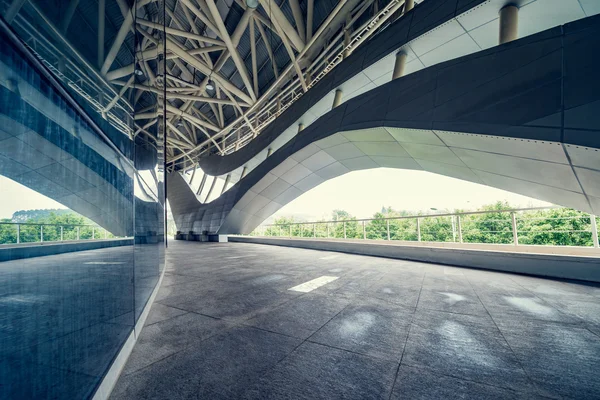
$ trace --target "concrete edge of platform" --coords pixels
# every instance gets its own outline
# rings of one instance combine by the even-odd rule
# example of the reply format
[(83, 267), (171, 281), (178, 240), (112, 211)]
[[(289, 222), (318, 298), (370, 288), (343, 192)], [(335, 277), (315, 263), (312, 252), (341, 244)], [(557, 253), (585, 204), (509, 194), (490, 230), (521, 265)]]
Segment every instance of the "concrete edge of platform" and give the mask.
[(332, 240), (298, 239), (235, 236), (229, 236), (229, 242), (252, 243), (319, 250), (340, 252), (359, 255), (373, 256), (465, 267), (555, 278), (600, 282), (600, 257), (526, 253), (472, 249), (412, 246), (401, 244), (379, 244), (375, 241), (367, 242)]
[(0, 246), (0, 262), (29, 258), (61, 254), (82, 251), (114, 247), (134, 245), (133, 238), (125, 238), (123, 239), (107, 239), (83, 241), (63, 242), (49, 242), (34, 244), (11, 245), (6, 247)]

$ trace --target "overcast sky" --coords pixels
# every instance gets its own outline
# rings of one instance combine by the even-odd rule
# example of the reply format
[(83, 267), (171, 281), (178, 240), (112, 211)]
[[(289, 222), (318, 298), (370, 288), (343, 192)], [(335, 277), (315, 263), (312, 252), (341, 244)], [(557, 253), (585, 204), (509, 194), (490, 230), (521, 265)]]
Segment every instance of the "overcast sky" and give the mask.
[[(310, 219), (327, 218), (333, 209), (344, 209), (359, 218), (368, 218), (383, 207), (390, 206), (398, 210), (427, 210), (431, 208), (444, 209), (472, 209), (501, 200), (506, 200), (518, 207), (551, 205), (548, 203), (481, 185), (422, 171), (416, 171), (381, 168), (371, 170), (355, 171), (328, 181), (306, 193), (282, 208), (273, 217), (293, 215)], [(0, 176), (0, 218), (10, 218), (16, 210), (67, 208), (61, 204), (42, 195), (7, 178)]]
[(333, 209), (342, 209), (359, 218), (368, 218), (383, 207), (390, 206), (397, 210), (425, 211), (431, 208), (444, 209), (472, 209), (501, 200), (505, 200), (518, 207), (551, 205), (549, 203), (482, 185), (421, 171), (379, 168), (370, 170), (355, 171), (328, 181), (304, 194), (279, 210), (273, 217), (299, 215), (313, 219), (329, 217)]

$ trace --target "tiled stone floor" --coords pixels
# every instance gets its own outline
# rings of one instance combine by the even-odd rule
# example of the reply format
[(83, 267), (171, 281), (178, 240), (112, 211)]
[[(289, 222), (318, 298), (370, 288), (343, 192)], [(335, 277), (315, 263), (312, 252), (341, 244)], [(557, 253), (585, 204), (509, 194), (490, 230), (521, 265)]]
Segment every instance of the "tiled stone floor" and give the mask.
[[(600, 286), (414, 262), (251, 244), (210, 244), (171, 242), (164, 281), (140, 338), (113, 393), (112, 399), (420, 399), (600, 398)], [(292, 292), (289, 288), (324, 275), (340, 278), (309, 293)]]

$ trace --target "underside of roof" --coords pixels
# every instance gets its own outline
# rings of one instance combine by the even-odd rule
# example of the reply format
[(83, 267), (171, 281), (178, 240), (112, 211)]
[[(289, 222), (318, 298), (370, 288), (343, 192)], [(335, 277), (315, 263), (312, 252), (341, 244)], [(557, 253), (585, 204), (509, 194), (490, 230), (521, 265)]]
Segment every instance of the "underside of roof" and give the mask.
[(132, 139), (139, 135), (154, 136), (162, 129), (162, 117), (166, 111), (167, 157), (171, 169), (178, 170), (193, 167), (199, 158), (211, 154), (231, 154), (248, 143), (314, 84), (378, 29), (385, 29), (385, 23), (402, 11), (404, 0), (48, 0), (2, 0), (2, 7), (10, 18), (9, 22), (23, 40), (72, 91), (103, 119)]

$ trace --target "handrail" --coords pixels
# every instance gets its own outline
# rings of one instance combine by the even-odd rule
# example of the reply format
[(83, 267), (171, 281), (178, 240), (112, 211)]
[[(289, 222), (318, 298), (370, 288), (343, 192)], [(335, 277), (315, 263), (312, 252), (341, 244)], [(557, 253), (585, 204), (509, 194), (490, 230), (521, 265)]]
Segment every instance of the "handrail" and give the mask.
[[(0, 247), (4, 245), (12, 245), (24, 243), (64, 242), (65, 240), (64, 234), (65, 228), (75, 228), (74, 232), (76, 233), (75, 239), (67, 239), (71, 241), (94, 240), (101, 239), (96, 237), (96, 232), (100, 233), (104, 232), (102, 239), (108, 239), (109, 233), (106, 229), (94, 224), (71, 224), (67, 223), (57, 224), (44, 223), (18, 222), (0, 222), (0, 226), (2, 225), (15, 226), (15, 241), (0, 243)], [(39, 237), (36, 229), (35, 234), (36, 238), (33, 240), (22, 241), (22, 236), (21, 227), (23, 226), (30, 227), (28, 226), (39, 227)], [(44, 235), (44, 227), (53, 227), (60, 230), (60, 239), (48, 240), (48, 232), (46, 229), (46, 241)], [(86, 228), (91, 228), (91, 237), (85, 238), (81, 238), (81, 227)], [(110, 234), (110, 239), (119, 237)]]
[[(591, 244), (595, 249), (600, 248), (596, 215), (583, 213), (579, 216), (552, 217), (544, 218), (540, 217), (526, 218), (526, 211), (534, 211), (558, 209), (563, 207), (535, 207), (512, 209), (458, 212), (375, 218), (301, 222), (291, 222), (259, 225), (249, 236), (301, 237), (335, 239), (348, 239), (348, 223), (355, 224), (350, 226), (350, 239), (357, 239), (357, 234), (365, 240), (369, 239), (367, 232), (367, 222), (385, 222), (385, 227), (377, 226), (378, 230), (372, 231), (369, 226), (370, 233), (379, 239), (388, 240), (464, 243), (465, 235), (474, 234), (500, 234), (505, 236), (498, 238), (491, 238), (492, 243), (498, 243), (519, 245), (519, 231), (526, 241), (534, 242), (537, 235), (542, 234), (587, 233), (591, 234)], [(518, 222), (535, 221), (543, 221), (571, 220), (589, 217), (589, 228), (582, 226), (573, 226), (573, 229), (561, 229), (555, 226), (550, 226), (546, 229), (541, 231), (519, 228)], [(428, 219), (442, 217), (449, 217), (452, 233), (451, 237), (444, 229), (431, 231), (422, 228), (422, 222)], [(405, 228), (393, 231), (395, 237), (402, 236), (402, 239), (392, 239), (390, 221), (413, 220), (417, 223), (414, 230)], [(464, 221), (461, 217), (476, 215), (495, 214), (505, 214), (510, 212), (510, 218), (478, 221)], [(503, 227), (495, 226), (486, 226), (467, 229), (462, 224), (466, 222), (471, 223), (493, 224), (502, 223), (508, 224)], [(571, 246), (590, 246), (589, 237), (585, 238), (574, 236)], [(490, 243), (490, 237), (475, 237), (466, 237), (466, 243)], [(326, 226), (325, 231), (317, 233), (317, 227)], [(334, 233), (332, 238), (330, 231), (330, 224), (334, 224)], [(423, 235), (430, 235), (432, 240), (423, 240)], [(337, 231), (338, 226), (343, 225), (343, 234)], [(294, 234), (293, 227), (299, 228), (299, 235)], [(312, 235), (310, 229), (305, 232), (307, 225), (312, 226)], [(362, 236), (359, 231), (362, 222)], [(549, 244), (537, 242), (537, 245)], [(441, 228), (450, 229), (449, 225)], [(550, 238), (554, 243), (556, 238)], [(388, 232), (381, 232), (383, 228)], [(523, 216), (517, 215), (524, 212)], [(282, 228), (286, 229), (285, 235)]]
[(266, 224), (260, 226), (273, 226), (284, 225), (286, 226), (292, 224), (296, 225), (303, 224), (328, 223), (357, 222), (377, 220), (377, 221), (384, 220), (410, 219), (421, 218), (428, 218), (461, 215), (475, 215), (480, 214), (503, 213), (526, 211), (530, 211), (550, 209), (558, 209), (563, 208), (558, 206), (552, 206), (550, 207), (531, 207), (527, 208), (511, 209), (487, 211), (473, 211), (449, 213), (431, 214), (419, 214), (407, 216), (403, 216), (382, 218), (370, 218), (362, 219), (340, 220), (319, 221), (309, 222), (296, 222), (285, 224)]

